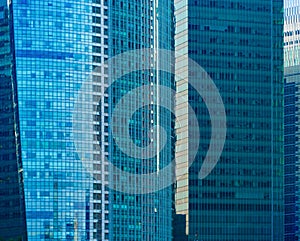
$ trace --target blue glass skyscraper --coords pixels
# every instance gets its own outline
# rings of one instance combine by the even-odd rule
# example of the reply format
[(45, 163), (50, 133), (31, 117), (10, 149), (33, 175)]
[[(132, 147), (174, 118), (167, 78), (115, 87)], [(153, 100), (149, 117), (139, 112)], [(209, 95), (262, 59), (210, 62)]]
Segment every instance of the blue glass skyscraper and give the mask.
[[(112, 69), (104, 63), (112, 56), (133, 49), (155, 46), (172, 50), (173, 42), (173, 8), (171, 0), (155, 1), (74, 0), (62, 1), (15, 0), (7, 2), (1, 1), (0, 15), (1, 20), (1, 64), (1, 108), (0, 139), (1, 143), (0, 186), (1, 210), (7, 210), (0, 213), (0, 237), (26, 240), (172, 240), (172, 188), (167, 188), (156, 193), (141, 195), (119, 193), (108, 188), (107, 183), (114, 180), (109, 171), (106, 159), (130, 172), (151, 172), (158, 166), (155, 158), (145, 166), (136, 159), (130, 159), (120, 152), (110, 135), (110, 114), (119, 98), (133, 87), (144, 85), (156, 80), (156, 75), (146, 71), (128, 76), (110, 88), (105, 85)], [(167, 129), (170, 137), (172, 133), (172, 117), (170, 113), (153, 107), (136, 114), (131, 128), (135, 142), (145, 146), (149, 141), (142, 125), (159, 120)], [(172, 150), (170, 146), (161, 154), (163, 167), (172, 157)], [(173, 88), (172, 77), (168, 75), (160, 81), (164, 85)]]
[(300, 235), (299, 230), (299, 206), (298, 202), (299, 198), (299, 176), (298, 172), (299, 168), (299, 145), (298, 141), (299, 137), (299, 126), (298, 122), (299, 116), (299, 105), (298, 101), (299, 95), (300, 66), (299, 57), (300, 52), (299, 47), (300, 40), (299, 37), (300, 32), (299, 15), (300, 4), (299, 1), (285, 1), (284, 32), (284, 66), (285, 82), (284, 97), (285, 101), (284, 122), (284, 144), (285, 166), (285, 180), (284, 184), (285, 192), (285, 240), (299, 240)]
[(284, 185), (285, 191), (285, 217), (284, 221), (285, 227), (285, 236), (284, 240), (299, 240), (299, 219), (298, 221), (299, 214), (297, 201), (298, 199), (298, 194), (299, 178), (297, 174), (299, 160), (297, 152), (298, 150), (298, 146), (297, 142), (298, 136), (298, 127), (296, 122), (298, 118), (297, 97), (299, 94), (299, 84), (297, 80), (299, 77), (299, 68), (289, 67), (285, 68), (285, 115), (284, 122), (285, 134), (284, 139), (285, 143), (284, 147), (285, 157), (285, 181)]
[(10, 14), (6, 1), (0, 1), (0, 18), (1, 46), (0, 89), (1, 95), (0, 100), (1, 104), (0, 115), (0, 204), (0, 239), (3, 238), (10, 237), (19, 240), (26, 237), (26, 229), (25, 214), (23, 181), (22, 165), (20, 155), (20, 141), (18, 133), (19, 133), (19, 126), (17, 121), (18, 117), (18, 113), (15, 107), (16, 93), (12, 90), (16, 83), (13, 77), (15, 76), (15, 72), (13, 68), (13, 51), (11, 37), (11, 31), (12, 25), (8, 18)]
[[(165, 0), (151, 1), (147, 0), (138, 1), (112, 1), (109, 10), (109, 46), (108, 51), (110, 57), (130, 50), (147, 48), (154, 52), (157, 48), (173, 50), (173, 1)], [(171, 240), (172, 234), (172, 185), (163, 190), (143, 195), (128, 194), (119, 192), (110, 192), (110, 202), (115, 204), (111, 207), (109, 216), (111, 233), (109, 240), (122, 240), (125, 236), (130, 240)], [(129, 131), (134, 143), (140, 147), (146, 147), (152, 141), (151, 130), (157, 124), (161, 125), (167, 133), (168, 141), (163, 151), (157, 156), (146, 159), (128, 157), (118, 146), (113, 139), (109, 137), (109, 159), (117, 167), (130, 173), (143, 174), (153, 173), (167, 165), (173, 159), (172, 136), (172, 116), (170, 112), (150, 104), (136, 111), (130, 120)], [(112, 98), (110, 102), (112, 111), (126, 93), (142, 86), (149, 86), (149, 94), (137, 101), (153, 102), (157, 97), (154, 85), (158, 84), (170, 88), (174, 88), (173, 78), (170, 74), (146, 69), (123, 76), (110, 87)], [(126, 128), (126, 123), (122, 123), (115, 128)], [(127, 63), (135, 65), (136, 59), (132, 59)], [(155, 57), (150, 57), (150, 62), (155, 64)], [(113, 66), (110, 70), (116, 72), (120, 71)], [(140, 183), (135, 183), (128, 188), (134, 188)], [(110, 182), (121, 182), (111, 178)], [(174, 59), (169, 58), (170, 65)], [(115, 118), (122, 118), (121, 115)]]
[[(176, 21), (175, 46), (178, 55), (175, 67), (177, 73), (184, 77), (185, 81), (176, 78), (177, 93), (180, 97), (176, 103), (177, 118), (186, 121), (176, 126), (177, 141), (175, 154), (177, 166), (176, 205), (175, 240), (279, 240), (283, 240), (283, 67), (282, 33), (283, 29), (283, 2), (279, 0), (248, 0), (236, 1), (190, 0), (188, 1), (175, 1), (175, 17)], [(209, 149), (212, 137), (212, 119), (202, 96), (191, 86), (187, 85), (187, 81), (193, 77), (193, 72), (186, 60), (188, 56), (205, 69), (218, 88), (225, 107), (227, 124), (220, 122), (216, 129), (220, 132), (227, 126), (227, 133), (225, 145), (217, 164), (210, 174), (203, 179), (199, 179), (198, 173)], [(192, 137), (194, 131), (189, 122), (191, 116), (187, 107), (190, 103), (196, 114), (200, 128), (200, 143), (194, 163), (189, 168), (190, 152), (194, 144)], [(214, 111), (215, 119), (220, 118), (220, 113)], [(214, 138), (219, 141), (220, 137), (216, 134)]]

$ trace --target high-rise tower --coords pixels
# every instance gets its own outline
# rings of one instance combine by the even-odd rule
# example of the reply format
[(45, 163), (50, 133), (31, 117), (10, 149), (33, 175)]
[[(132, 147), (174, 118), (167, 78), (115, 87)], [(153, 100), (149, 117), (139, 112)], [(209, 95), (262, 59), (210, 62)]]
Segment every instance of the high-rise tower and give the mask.
[(134, 142), (142, 146), (150, 141), (146, 130), (149, 124), (161, 123), (168, 128), (169, 139), (167, 149), (161, 153), (160, 159), (154, 158), (147, 163), (128, 157), (121, 152), (110, 135), (111, 115), (115, 105), (125, 92), (141, 85), (150, 85), (152, 81), (173, 88), (172, 76), (159, 77), (154, 73), (147, 71), (126, 76), (113, 86), (107, 86), (110, 71), (118, 71), (105, 63), (109, 58), (125, 51), (144, 47), (156, 49), (161, 48), (172, 49), (173, 43), (173, 6), (170, 0), (158, 1), (71, 0), (63, 1), (13, 0), (15, 1), (0, 1), (0, 25), (1, 31), (0, 48), (2, 57), (0, 63), (1, 80), (0, 167), (0, 237), (30, 240), (172, 240), (172, 187), (151, 194), (141, 195), (121, 193), (108, 188), (108, 183), (115, 181), (108, 167), (109, 161), (126, 171), (139, 173), (155, 171), (153, 167), (160, 168), (172, 159), (171, 137), (172, 115), (153, 106), (136, 114), (131, 123), (131, 136)]
[[(173, 160), (173, 118), (170, 110), (158, 107), (159, 101), (172, 102), (172, 98), (164, 93), (159, 94), (156, 86), (161, 85), (174, 90), (174, 77), (170, 74), (157, 69), (161, 57), (156, 55), (160, 49), (173, 50), (173, 2), (169, 0), (146, 0), (132, 1), (111, 1), (109, 12), (108, 40), (109, 44), (108, 52), (110, 57), (135, 49), (149, 49), (149, 55), (145, 53), (140, 56), (130, 56), (125, 62), (125, 71), (140, 64), (146, 66), (153, 65), (154, 69), (144, 69), (127, 74), (121, 77), (108, 88), (110, 95), (109, 122), (112, 123), (114, 118), (120, 119), (115, 126), (109, 125), (110, 134), (108, 139), (109, 153), (108, 160), (121, 170), (129, 173), (141, 175), (153, 173), (157, 173)], [(125, 193), (117, 191), (110, 191), (110, 203), (114, 203), (110, 208), (109, 220), (110, 230), (109, 240), (121, 240), (125, 237), (129, 240), (143, 240), (156, 241), (172, 239), (172, 205), (173, 191), (171, 185), (162, 190), (158, 187), (156, 192), (143, 194)], [(128, 156), (112, 137), (111, 133), (113, 128), (120, 129), (127, 128), (135, 146), (146, 149), (153, 142), (159, 142), (154, 126), (160, 125), (167, 134), (167, 140), (163, 150), (148, 158), (138, 157), (135, 152)], [(134, 112), (128, 124), (123, 120), (124, 114), (114, 115), (113, 111), (127, 93), (131, 92), (140, 87), (148, 89), (143, 94), (139, 93), (140, 99), (132, 99), (126, 103), (130, 106), (122, 106), (124, 112), (129, 112), (134, 102), (140, 102), (143, 106)], [(126, 185), (129, 190), (149, 185), (149, 183), (130, 183), (123, 178), (114, 178), (112, 174), (109, 181), (117, 185)], [(116, 75), (120, 69), (113, 65), (109, 68), (110, 76)], [(167, 57), (161, 56), (171, 64), (173, 60), (171, 56)], [(171, 177), (174, 173), (168, 173)]]
[(299, 126), (298, 122), (299, 116), (299, 102), (298, 104), (300, 81), (300, 66), (299, 57), (300, 51), (299, 47), (300, 39), (300, 27), (299, 16), (300, 1), (284, 1), (285, 16), (284, 17), (284, 65), (285, 83), (284, 96), (285, 100), (284, 107), (284, 144), (285, 166), (285, 179), (284, 183), (285, 193), (284, 200), (285, 198), (285, 217), (284, 221), (285, 227), (285, 240), (299, 240), (300, 236), (299, 229), (300, 225), (299, 220), (299, 208), (298, 199), (299, 195), (298, 191), (299, 187), (299, 175), (297, 174), (299, 167), (299, 153), (298, 155), (299, 145), (298, 141), (299, 135)]
[[(283, 19), (283, 2), (278, 0), (250, 1), (230, 1), (194, 0), (192, 1), (175, 1), (175, 17), (176, 21), (175, 44), (177, 55), (175, 68), (177, 73), (185, 77), (185, 81), (177, 79), (176, 84), (178, 99), (176, 105), (177, 118), (186, 121), (176, 126), (177, 141), (175, 154), (177, 166), (176, 205), (175, 240), (283, 240), (283, 69), (282, 39)], [(218, 88), (226, 110), (227, 126), (227, 136), (224, 148), (218, 163), (211, 173), (205, 179), (199, 179), (198, 174), (210, 144), (211, 136), (211, 118), (201, 96), (191, 86), (186, 84), (192, 74), (187, 61), (187, 57), (191, 58), (206, 70)], [(200, 128), (200, 143), (195, 161), (190, 168), (188, 162), (193, 139), (186, 137), (193, 135), (193, 129), (189, 126), (190, 114), (187, 107), (189, 102), (197, 116)], [(219, 130), (226, 127), (220, 123)]]

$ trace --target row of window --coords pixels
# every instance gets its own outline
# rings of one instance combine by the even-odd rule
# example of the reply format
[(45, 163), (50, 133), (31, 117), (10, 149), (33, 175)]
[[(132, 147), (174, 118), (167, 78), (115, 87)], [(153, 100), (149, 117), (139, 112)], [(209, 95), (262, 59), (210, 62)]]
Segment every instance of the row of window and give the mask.
[(201, 1), (195, 0), (190, 2), (191, 6), (197, 6), (213, 8), (229, 9), (233, 10), (234, 9), (241, 11), (244, 10), (248, 12), (250, 11), (259, 12), (270, 12), (271, 7), (269, 3), (267, 4), (259, 4), (256, 2), (240, 2), (220, 0), (205, 0)]
[(220, 203), (216, 204), (210, 203), (190, 203), (188, 207), (192, 210), (201, 210), (206, 211), (204, 210), (225, 211), (243, 211), (245, 212), (262, 211), (268, 212), (273, 211), (283, 211), (283, 206), (281, 205), (261, 204), (232, 204)]

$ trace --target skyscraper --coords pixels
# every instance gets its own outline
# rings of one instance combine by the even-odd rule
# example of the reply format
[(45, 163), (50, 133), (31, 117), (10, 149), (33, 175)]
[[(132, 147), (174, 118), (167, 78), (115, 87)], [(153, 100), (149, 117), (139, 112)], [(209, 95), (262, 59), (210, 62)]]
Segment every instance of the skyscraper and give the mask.
[[(283, 21), (283, 2), (275, 0), (253, 1), (204, 1), (175, 1), (175, 18), (176, 22), (175, 41), (175, 48), (177, 55), (175, 68), (178, 75), (184, 76), (185, 81), (176, 78), (177, 97), (176, 108), (177, 118), (186, 121), (176, 126), (177, 143), (175, 156), (177, 165), (176, 171), (177, 175), (176, 198), (175, 240), (283, 240), (283, 68), (282, 39)], [(193, 74), (186, 60), (188, 57), (195, 61), (205, 69), (218, 88), (226, 110), (227, 126), (227, 136), (224, 148), (218, 163), (209, 175), (203, 179), (198, 179), (198, 174), (209, 147), (212, 134), (211, 118), (202, 97), (192, 86), (185, 84)], [(193, 135), (193, 129), (189, 126), (190, 115), (187, 107), (188, 103), (192, 106), (197, 116), (200, 128), (200, 143), (194, 163), (188, 168), (191, 156), (189, 152), (194, 144), (194, 138), (186, 138)], [(220, 121), (217, 131), (226, 128)]]
[[(109, 9), (109, 22), (108, 33), (109, 45), (108, 52), (110, 57), (133, 49), (150, 49), (150, 56), (130, 56), (125, 65), (124, 71), (141, 63), (146, 66), (153, 64), (154, 69), (144, 69), (126, 74), (112, 84), (108, 90), (111, 94), (110, 109), (113, 111), (126, 94), (133, 91), (137, 88), (146, 86), (147, 91), (141, 95), (137, 93), (133, 96), (143, 96), (139, 99), (130, 99), (127, 106), (122, 106), (124, 112), (130, 112), (133, 102), (142, 102), (146, 105), (134, 111), (129, 124), (120, 120), (124, 119), (124, 113), (113, 117), (113, 113), (109, 112), (109, 123), (113, 123), (113, 118), (119, 119), (115, 125), (110, 124), (109, 133), (113, 128), (120, 129), (127, 128), (134, 144), (141, 148), (146, 147), (153, 141), (157, 141), (155, 126), (159, 125), (163, 127), (167, 135), (167, 141), (165, 147), (160, 153), (148, 158), (140, 157), (135, 153), (128, 155), (109, 134), (108, 140), (109, 152), (108, 160), (121, 170), (140, 175), (158, 172), (173, 160), (173, 118), (171, 112), (156, 105), (160, 98), (155, 86), (161, 85), (174, 90), (174, 80), (171, 74), (156, 70), (158, 63), (157, 50), (162, 49), (172, 50), (174, 45), (173, 2), (169, 0), (150, 0), (132, 1), (111, 1)], [(110, 191), (110, 200), (111, 206), (109, 219), (110, 231), (109, 240), (121, 240), (125, 237), (129, 240), (147, 240), (151, 241), (172, 240), (172, 217), (173, 213), (172, 206), (173, 194), (172, 185), (162, 190), (146, 194), (134, 193), (129, 194), (118, 191)], [(145, 187), (150, 183), (128, 183), (122, 176), (114, 178), (112, 174), (109, 182), (118, 185), (124, 185), (133, 190)], [(118, 75), (119, 69), (112, 65), (110, 69), (110, 76)], [(161, 95), (170, 99), (163, 101), (172, 102), (171, 96)], [(171, 56), (167, 59), (171, 65), (173, 60)]]
[[(137, 145), (144, 146), (150, 141), (146, 129), (149, 124), (161, 123), (166, 128), (169, 137), (167, 149), (161, 153), (160, 158), (153, 158), (146, 163), (127, 156), (121, 152), (111, 136), (111, 114), (116, 104), (125, 93), (141, 85), (149, 85), (154, 82), (173, 88), (172, 76), (154, 73), (147, 71), (136, 72), (131, 75), (123, 77), (112, 86), (106, 86), (112, 71), (120, 71), (104, 63), (111, 57), (128, 50), (147, 47), (154, 50), (158, 48), (173, 49), (173, 4), (170, 0), (156, 1), (116, 1), (98, 0), (60, 1), (15, 0), (17, 1), (0, 1), (1, 35), (1, 73), (0, 174), (0, 237), (26, 240), (172, 240), (172, 187), (167, 188), (158, 192), (145, 195), (121, 193), (108, 188), (108, 183), (117, 181), (110, 172), (108, 162), (111, 162), (123, 170), (136, 173), (152, 172), (164, 166), (172, 157), (171, 138), (172, 128), (172, 114), (153, 106), (136, 113), (131, 123), (131, 136)], [(151, 61), (155, 61), (155, 56), (151, 56)]]
[(1, 67), (0, 80), (0, 88), (1, 94), (0, 101), (1, 103), (0, 118), (0, 185), (0, 239), (10, 237), (18, 240), (23, 237), (26, 237), (25, 229), (26, 229), (23, 187), (22, 178), (22, 172), (18, 172), (18, 170), (22, 170), (22, 165), (20, 155), (19, 136), (14, 134), (19, 132), (19, 127), (18, 122), (14, 121), (18, 118), (18, 114), (14, 107), (14, 102), (16, 98), (16, 93), (13, 92), (13, 86), (15, 86), (15, 81), (12, 79), (16, 72), (12, 69), (13, 57), (11, 34), (11, 29), (12, 25), (9, 21), (8, 17), (10, 13), (5, 1), (0, 1), (0, 11), (1, 15), (0, 23), (1, 33), (1, 59), (0, 63)]
[(285, 101), (284, 120), (284, 143), (285, 165), (285, 180), (284, 184), (285, 192), (285, 240), (299, 240), (299, 207), (298, 203), (299, 175), (298, 176), (299, 156), (298, 152), (299, 146), (298, 141), (299, 131), (298, 118), (299, 114), (298, 112), (299, 106), (298, 102), (300, 77), (299, 48), (299, 36), (300, 32), (299, 15), (299, 11), (300, 5), (299, 1), (285, 1), (284, 32), (284, 66), (285, 82), (284, 97)]
[(297, 80), (299, 77), (299, 68), (294, 67), (285, 67), (285, 103), (284, 134), (284, 140), (285, 166), (284, 170), (285, 174), (285, 180), (284, 184), (285, 194), (285, 217), (284, 221), (285, 227), (285, 240), (299, 240), (299, 224), (298, 217), (299, 217), (297, 200), (298, 198), (298, 194), (299, 178), (297, 174), (299, 159), (297, 152), (299, 147), (297, 143), (298, 135), (298, 127), (297, 123), (298, 115), (298, 108), (297, 97), (299, 94), (299, 83)]

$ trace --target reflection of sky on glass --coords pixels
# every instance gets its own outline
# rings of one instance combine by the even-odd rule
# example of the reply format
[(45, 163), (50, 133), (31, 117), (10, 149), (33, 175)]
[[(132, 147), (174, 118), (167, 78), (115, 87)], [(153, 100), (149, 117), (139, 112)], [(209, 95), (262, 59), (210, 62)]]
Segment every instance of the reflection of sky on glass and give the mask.
[[(86, 207), (90, 200), (90, 189), (92, 185), (92, 179), (83, 167), (74, 147), (72, 132), (72, 114), (77, 93), (88, 73), (92, 70), (92, 66), (87, 63), (92, 61), (90, 46), (92, 36), (90, 16), (84, 13), (92, 12), (92, 7), (85, 1), (47, 1), (23, 0), (13, 2), (14, 12), (14, 25), (17, 77), (21, 136), (22, 157), (24, 172), (24, 181), (28, 235), (29, 240), (42, 240), (48, 239), (66, 240), (66, 232), (70, 237), (74, 237), (77, 231), (79, 240), (87, 238), (87, 232), (90, 228), (87, 222), (87, 212)], [(75, 231), (75, 221), (77, 226)]]
[[(285, 0), (284, 3), (284, 66), (289, 67), (293, 66), (300, 65), (300, 9), (300, 0)], [(287, 81), (289, 82), (294, 81), (298, 82), (300, 78), (288, 78)], [(293, 68), (292, 72), (297, 71), (299, 74), (299, 71)], [(290, 70), (286, 70), (290, 75)]]

